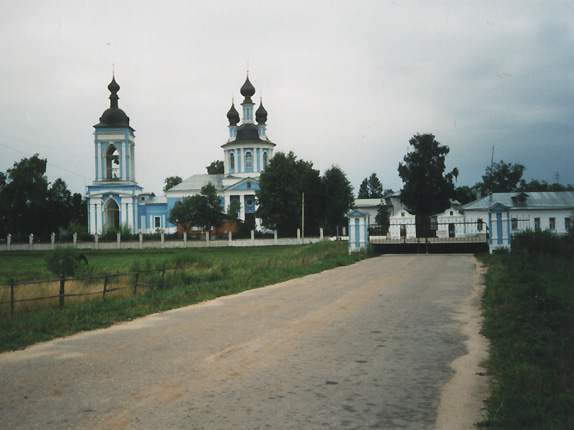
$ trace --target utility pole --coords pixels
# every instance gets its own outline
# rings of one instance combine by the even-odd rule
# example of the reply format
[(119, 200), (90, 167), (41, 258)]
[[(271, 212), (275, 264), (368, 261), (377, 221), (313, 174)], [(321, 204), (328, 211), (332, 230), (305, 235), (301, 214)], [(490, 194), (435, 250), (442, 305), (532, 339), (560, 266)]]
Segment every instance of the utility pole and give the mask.
[(302, 243), (304, 243), (304, 193), (302, 193)]

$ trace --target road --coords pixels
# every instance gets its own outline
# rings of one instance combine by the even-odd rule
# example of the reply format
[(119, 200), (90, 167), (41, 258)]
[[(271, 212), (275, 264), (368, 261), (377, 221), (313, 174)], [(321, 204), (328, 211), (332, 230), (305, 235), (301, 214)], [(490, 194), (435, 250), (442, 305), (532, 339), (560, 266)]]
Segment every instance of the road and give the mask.
[[(0, 354), (0, 427), (10, 429), (326, 429), (434, 429), (444, 388), (455, 375), (451, 362), (468, 354), (461, 308), (476, 291), (479, 268), (473, 256), (424, 255), (418, 256), (381, 256), (345, 267), (196, 305), (33, 346), (25, 350)], [(450, 404), (445, 409), (457, 410), (459, 406)]]

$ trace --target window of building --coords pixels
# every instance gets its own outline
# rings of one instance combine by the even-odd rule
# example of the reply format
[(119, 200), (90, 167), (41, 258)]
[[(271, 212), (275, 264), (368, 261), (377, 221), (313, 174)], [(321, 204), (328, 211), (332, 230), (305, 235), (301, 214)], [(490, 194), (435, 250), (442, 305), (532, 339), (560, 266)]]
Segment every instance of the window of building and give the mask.
[(268, 156), (267, 152), (263, 152), (263, 167), (266, 168), (268, 163)]
[(555, 230), (556, 228), (556, 219), (553, 217), (552, 216), (549, 220), (549, 227), (551, 230)]
[(250, 152), (246, 152), (245, 155), (245, 169), (252, 169), (253, 167), (253, 160), (252, 153)]
[(565, 230), (568, 232), (570, 230), (571, 226), (571, 219), (568, 217), (566, 217), (565, 220)]
[(540, 231), (541, 227), (540, 220), (540, 218), (534, 218), (534, 225), (535, 231)]
[(161, 218), (159, 216), (155, 216), (154, 219), (154, 227), (157, 228), (161, 228)]
[(230, 153), (229, 156), (230, 170), (235, 170), (235, 158), (234, 153)]
[(477, 221), (477, 229), (478, 231), (482, 231), (483, 229), (483, 222), (482, 218), (478, 218)]
[(249, 180), (246, 184), (247, 188), (250, 189), (251, 189), (251, 183)]
[(511, 227), (513, 231), (517, 230), (518, 228), (518, 222), (517, 218), (512, 218), (511, 221)]
[(450, 211), (450, 216), (453, 216), (453, 211)]

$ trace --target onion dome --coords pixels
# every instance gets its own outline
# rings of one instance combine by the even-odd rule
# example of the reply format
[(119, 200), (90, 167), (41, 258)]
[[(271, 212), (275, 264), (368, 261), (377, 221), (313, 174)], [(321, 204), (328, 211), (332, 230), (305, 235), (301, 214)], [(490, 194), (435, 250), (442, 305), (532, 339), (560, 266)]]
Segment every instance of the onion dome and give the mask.
[(119, 91), (120, 87), (115, 80), (115, 76), (107, 87), (110, 92), (110, 107), (104, 112), (100, 118), (100, 122), (93, 127), (102, 128), (127, 127), (133, 130), (129, 124), (130, 119), (123, 110), (118, 107), (118, 98), (117, 92)]
[(235, 126), (239, 123), (240, 119), (239, 113), (237, 111), (234, 106), (233, 102), (227, 114), (227, 117), (229, 121), (229, 125), (231, 126)]
[(249, 77), (247, 76), (246, 80), (242, 87), (241, 86), (240, 92), (245, 98), (243, 103), (252, 103), (251, 96), (255, 95), (255, 89), (254, 87), (249, 80)]
[(265, 124), (267, 120), (267, 117), (268, 113), (264, 107), (263, 108), (262, 100), (259, 107), (256, 112), (256, 120), (258, 124)]

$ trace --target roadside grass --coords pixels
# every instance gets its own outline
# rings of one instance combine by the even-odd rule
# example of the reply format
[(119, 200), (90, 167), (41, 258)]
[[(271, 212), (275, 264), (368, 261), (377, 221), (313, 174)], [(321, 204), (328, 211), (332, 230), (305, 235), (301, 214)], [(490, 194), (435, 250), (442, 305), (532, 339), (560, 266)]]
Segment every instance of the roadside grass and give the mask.
[(512, 253), (500, 253), (481, 257), (488, 269), (485, 279), (485, 290), (482, 301), (484, 320), (482, 333), (489, 339), (491, 345), (487, 368), (492, 381), (491, 394), (487, 402), (487, 418), (478, 427), (497, 429), (538, 430), (574, 429), (574, 235), (558, 238), (546, 233), (530, 233), (517, 237), (512, 246)]
[[(91, 264), (83, 270), (93, 275), (117, 273), (156, 268), (164, 266), (176, 269), (166, 271), (165, 288), (138, 288), (139, 293), (135, 295), (121, 292), (104, 301), (101, 296), (94, 296), (88, 300), (67, 297), (64, 309), (58, 309), (58, 300), (35, 302), (43, 304), (17, 312), (11, 318), (9, 305), (2, 305), (0, 312), (0, 352), (23, 348), (34, 343), (85, 331), (109, 326), (115, 323), (236, 293), (350, 264), (367, 257), (367, 253), (356, 253), (349, 255), (347, 242), (323, 242), (315, 244), (301, 246), (167, 250), (136, 250), (92, 251), (85, 254)], [(0, 254), (0, 277), (3, 283), (6, 279), (29, 280), (55, 278), (48, 270), (44, 269), (46, 252), (28, 252), (17, 255), (10, 253)], [(89, 282), (81, 288), (92, 288), (101, 291), (102, 287), (96, 282), (91, 286)], [(149, 283), (156, 282), (161, 274), (150, 274)]]

